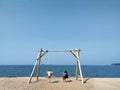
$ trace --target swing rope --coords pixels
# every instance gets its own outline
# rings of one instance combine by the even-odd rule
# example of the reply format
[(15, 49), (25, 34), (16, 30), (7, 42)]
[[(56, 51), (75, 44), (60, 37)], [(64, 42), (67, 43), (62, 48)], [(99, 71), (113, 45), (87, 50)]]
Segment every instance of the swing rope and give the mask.
[[(53, 73), (52, 74), (52, 78), (55, 78), (54, 72), (55, 68), (54, 66), (55, 62), (54, 64), (55, 60), (55, 59), (53, 55), (54, 54), (49, 54), (47, 58), (47, 61), (45, 61), (49, 63), (47, 63), (48, 65), (47, 66), (47, 70), (51, 70)], [(51, 61), (52, 63), (49, 62)], [(53, 60), (51, 60), (51, 59), (52, 59)]]

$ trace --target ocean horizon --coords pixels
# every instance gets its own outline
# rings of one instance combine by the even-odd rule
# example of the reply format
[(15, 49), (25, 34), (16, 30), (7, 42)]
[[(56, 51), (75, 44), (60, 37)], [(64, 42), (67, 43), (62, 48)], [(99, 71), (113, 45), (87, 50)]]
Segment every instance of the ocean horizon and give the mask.
[[(118, 65), (81, 65), (83, 77), (107, 77), (116, 78), (120, 78), (120, 66)], [(0, 65), (0, 77), (29, 77), (32, 71), (34, 65)], [(54, 72), (53, 75), (57, 77), (61, 77), (62, 76), (62, 72), (65, 70), (67, 70), (69, 74), (70, 77), (75, 76), (76, 66), (74, 65), (41, 65), (40, 68), (40, 76), (44, 77), (46, 76), (46, 72), (49, 68), (50, 69)], [(35, 76), (36, 74), (36, 69), (34, 75)]]

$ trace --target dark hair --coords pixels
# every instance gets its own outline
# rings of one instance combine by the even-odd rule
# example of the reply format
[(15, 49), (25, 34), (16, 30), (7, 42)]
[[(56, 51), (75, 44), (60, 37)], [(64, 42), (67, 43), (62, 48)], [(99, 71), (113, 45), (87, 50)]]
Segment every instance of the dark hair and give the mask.
[(67, 73), (66, 69), (64, 72)]

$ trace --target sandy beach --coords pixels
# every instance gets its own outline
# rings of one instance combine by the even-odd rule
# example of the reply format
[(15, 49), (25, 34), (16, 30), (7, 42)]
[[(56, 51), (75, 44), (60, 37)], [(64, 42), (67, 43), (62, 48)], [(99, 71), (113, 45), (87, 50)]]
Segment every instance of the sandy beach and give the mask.
[(32, 83), (29, 84), (28, 81), (29, 81), (29, 77), (1, 77), (0, 80), (0, 90), (120, 90), (120, 78), (84, 78), (85, 83), (83, 85), (80, 80), (75, 80), (75, 78), (73, 77), (68, 78), (67, 81), (68, 82), (63, 82), (61, 78), (56, 77), (52, 78), (51, 83), (48, 83), (48, 80), (46, 78), (42, 77), (40, 77), (38, 82), (34, 81), (37, 79), (35, 78), (32, 79)]

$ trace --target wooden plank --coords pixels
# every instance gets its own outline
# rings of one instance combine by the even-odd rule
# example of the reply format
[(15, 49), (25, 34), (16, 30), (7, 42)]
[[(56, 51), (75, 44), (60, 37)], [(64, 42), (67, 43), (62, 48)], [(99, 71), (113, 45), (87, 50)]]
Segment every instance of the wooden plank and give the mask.
[[(37, 68), (38, 66), (37, 71), (37, 82), (39, 79), (39, 65), (38, 63)], [(39, 63), (39, 60), (38, 62)]]
[(78, 61), (76, 59), (76, 80), (78, 80)]
[(77, 52), (79, 50), (75, 49), (77, 50), (71, 49), (69, 50), (42, 50), (42, 52), (68, 52), (72, 51)]
[(36, 61), (31, 74), (30, 76), (29, 83), (30, 83), (35, 70), (37, 63), (38, 60), (36, 60)]
[(77, 60), (78, 58), (78, 56), (71, 50), (70, 52), (74, 55)]
[(40, 59), (39, 57), (38, 64), (38, 69), (37, 78), (37, 82), (39, 80), (40, 70), (40, 63), (42, 52), (42, 48), (41, 51), (39, 55)]
[(78, 60), (79, 67), (80, 77), (83, 85), (84, 82), (83, 79), (82, 71), (80, 63), (80, 60)]

